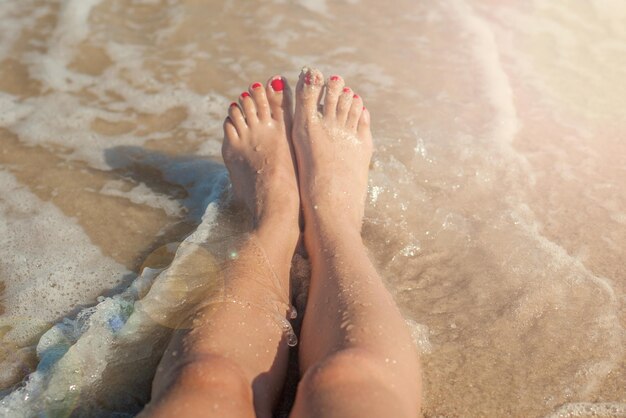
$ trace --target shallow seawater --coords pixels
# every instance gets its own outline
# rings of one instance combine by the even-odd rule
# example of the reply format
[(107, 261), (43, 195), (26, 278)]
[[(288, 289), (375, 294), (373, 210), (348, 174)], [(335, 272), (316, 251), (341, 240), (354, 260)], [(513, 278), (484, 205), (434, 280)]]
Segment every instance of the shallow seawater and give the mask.
[(311, 0), (263, 2), (188, 0), (23, 0), (0, 3), (0, 416), (119, 416), (136, 414), (148, 399), (151, 379), (175, 319), (195, 290), (209, 284), (230, 237), (240, 229), (237, 216), (219, 212), (229, 184), (221, 159), (221, 125), (228, 104), (250, 83), (283, 73), (294, 84), (302, 65), (319, 67), (326, 75), (341, 74), (364, 99), (372, 115), (376, 150), (372, 164), (364, 236), (379, 269), (413, 329), (423, 357), (425, 417), (607, 417), (626, 416), (626, 263), (626, 112), (626, 4), (620, 1), (552, 2), (437, 1)]

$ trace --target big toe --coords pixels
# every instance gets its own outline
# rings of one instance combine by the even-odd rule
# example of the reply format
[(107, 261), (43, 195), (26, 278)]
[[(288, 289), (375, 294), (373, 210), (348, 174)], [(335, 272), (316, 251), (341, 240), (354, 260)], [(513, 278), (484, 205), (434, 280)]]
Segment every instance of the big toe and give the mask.
[(311, 116), (316, 115), (318, 111), (318, 105), (320, 101), (322, 93), (322, 89), (324, 82), (324, 78), (322, 74), (319, 70), (306, 67), (302, 69), (296, 88), (296, 113)]
[(291, 90), (285, 77), (283, 77), (278, 75), (273, 77), (268, 81), (266, 90), (267, 92), (267, 97), (272, 118), (279, 122), (284, 121), (286, 125), (290, 125), (292, 110), (292, 97)]

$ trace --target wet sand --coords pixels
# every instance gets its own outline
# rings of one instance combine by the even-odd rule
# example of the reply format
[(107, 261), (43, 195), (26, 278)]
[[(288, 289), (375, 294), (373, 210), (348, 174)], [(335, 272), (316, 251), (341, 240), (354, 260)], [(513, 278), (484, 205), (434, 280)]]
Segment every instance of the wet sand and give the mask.
[[(618, 2), (505, 4), (489, 1), (420, 2), (396, 1), (392, 5), (369, 0), (230, 3), (202, 1), (30, 0), (0, 3), (0, 336), (1, 381), (9, 404), (27, 416), (37, 403), (18, 402), (13, 386), (37, 367), (36, 342), (51, 327), (97, 303), (96, 297), (121, 295), (142, 271), (147, 256), (165, 244), (181, 242), (199, 226), (208, 202), (215, 202), (222, 189), (221, 125), (228, 103), (250, 83), (281, 72), (294, 84), (302, 65), (318, 66), (327, 76), (339, 72), (364, 99), (371, 113), (376, 150), (370, 173), (370, 189), (364, 234), (375, 261), (407, 318), (413, 322), (423, 355), (425, 390), (424, 416), (626, 416), (625, 305), (626, 192), (625, 95), (626, 7)], [(127, 329), (140, 330), (133, 341), (92, 327), (92, 334), (109, 344), (99, 363), (81, 383), (83, 404), (74, 409), (135, 412), (145, 400), (160, 342), (167, 338), (167, 326), (158, 333), (139, 317), (128, 320)], [(89, 369), (84, 351), (77, 350), (41, 381), (68, 393), (73, 383), (66, 363)], [(139, 362), (145, 369), (130, 374), (113, 359)], [(154, 343), (155, 352), (143, 355), (137, 347)], [(86, 346), (88, 337), (75, 336)]]

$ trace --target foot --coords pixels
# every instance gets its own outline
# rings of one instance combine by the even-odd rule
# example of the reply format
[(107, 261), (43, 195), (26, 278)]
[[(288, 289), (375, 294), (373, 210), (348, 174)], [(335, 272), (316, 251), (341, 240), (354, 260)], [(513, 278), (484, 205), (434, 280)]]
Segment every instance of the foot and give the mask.
[(249, 89), (239, 96), (239, 103), (234, 102), (230, 105), (224, 125), (224, 139), (222, 149), (223, 158), (230, 175), (235, 197), (246, 205), (252, 215), (255, 231), (278, 220), (282, 224), (289, 224), (298, 229), (299, 197), (295, 166), (291, 148), (292, 105), (291, 92), (285, 78), (276, 75), (264, 86), (258, 82), (250, 85)]
[[(235, 197), (246, 205), (252, 215), (253, 223), (252, 234), (263, 249), (266, 257), (276, 275), (282, 283), (281, 289), (288, 289), (289, 270), (292, 256), (300, 234), (299, 223), (300, 204), (294, 157), (291, 146), (292, 108), (291, 92), (284, 77), (276, 76), (269, 80), (265, 87), (259, 83), (251, 84), (248, 91), (243, 92), (239, 98), (239, 102), (230, 105), (224, 125), (225, 136), (222, 148), (222, 154), (232, 182)], [(288, 291), (284, 296), (288, 299)]]
[[(319, 228), (331, 224), (333, 230), (348, 228), (360, 232), (367, 189), (368, 170), (372, 152), (372, 140), (370, 128), (370, 115), (363, 105), (362, 98), (345, 85), (344, 80), (338, 76), (332, 76), (324, 83), (323, 75), (317, 70), (304, 68), (300, 76), (296, 89), (296, 106), (294, 118), (293, 141), (299, 172), (299, 183), (305, 222), (305, 236)], [(323, 97), (323, 106), (320, 106)]]

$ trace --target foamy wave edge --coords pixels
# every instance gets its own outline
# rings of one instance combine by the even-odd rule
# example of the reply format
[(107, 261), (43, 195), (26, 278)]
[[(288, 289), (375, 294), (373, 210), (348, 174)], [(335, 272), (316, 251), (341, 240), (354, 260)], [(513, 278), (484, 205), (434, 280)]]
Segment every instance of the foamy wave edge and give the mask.
[[(100, 415), (107, 412), (114, 412), (116, 416), (134, 416), (132, 412), (120, 414), (119, 410), (139, 409), (147, 399), (138, 399), (134, 394), (138, 386), (152, 380), (140, 372), (151, 373), (150, 368), (140, 366), (148, 364), (155, 366), (162, 353), (160, 348), (169, 337), (168, 327), (163, 327), (163, 319), (183, 305), (185, 300), (168, 298), (169, 281), (176, 280), (178, 266), (183, 265), (192, 251), (209, 238), (217, 219), (219, 203), (213, 202), (208, 205), (199, 227), (177, 247), (174, 259), (169, 267), (156, 269), (145, 267), (138, 278), (122, 293), (109, 297), (100, 297), (97, 305), (84, 309), (73, 319), (67, 318), (56, 324), (41, 337), (37, 345), (38, 365), (36, 370), (24, 379), (22, 385), (5, 396), (0, 402), (0, 416), (23, 417), (39, 416), (44, 413), (54, 416), (71, 416), (79, 410), (78, 415)], [(108, 383), (104, 385), (106, 374), (112, 366), (124, 371), (124, 378), (113, 387)], [(109, 400), (109, 394), (117, 396), (112, 402), (112, 409), (102, 404), (101, 399)], [(158, 312), (159, 318), (154, 318), (154, 312)], [(145, 307), (158, 306), (156, 310)]]

